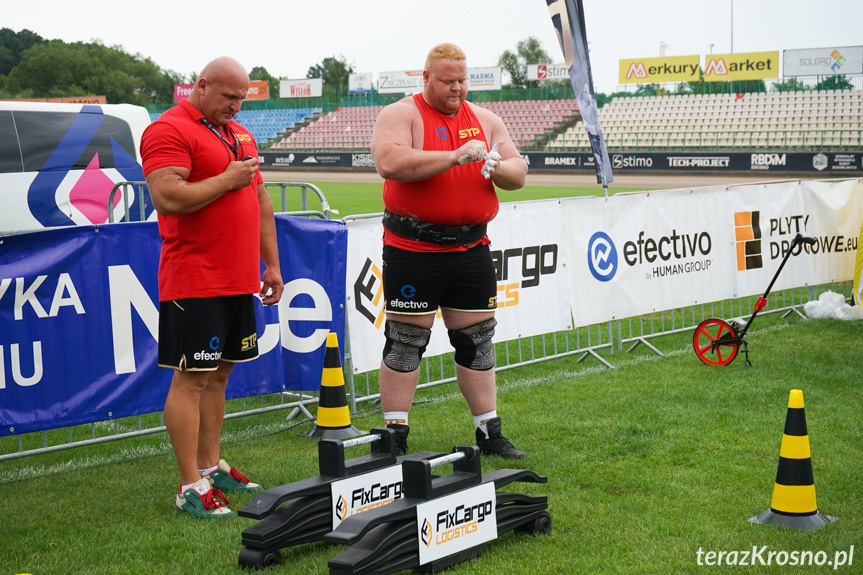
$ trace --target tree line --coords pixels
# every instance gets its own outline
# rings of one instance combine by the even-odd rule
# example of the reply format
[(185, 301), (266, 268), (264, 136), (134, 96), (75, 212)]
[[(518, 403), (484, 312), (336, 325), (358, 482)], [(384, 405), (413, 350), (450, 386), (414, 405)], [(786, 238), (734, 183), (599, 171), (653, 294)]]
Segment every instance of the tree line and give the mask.
[[(60, 40), (48, 40), (27, 29), (18, 32), (3, 27), (0, 31), (0, 99), (65, 97), (72, 96), (105, 95), (107, 103), (125, 103), (156, 106), (172, 104), (174, 100), (174, 85), (194, 82), (195, 78), (162, 68), (145, 55), (126, 53), (121, 46), (106, 46), (97, 41), (68, 43)], [(525, 65), (552, 62), (537, 39), (531, 37), (519, 42), (514, 51), (506, 50), (497, 61), (510, 81), (504, 88), (519, 89), (538, 86), (538, 82), (529, 82), (526, 77)], [(347, 95), (349, 75), (355, 71), (353, 65), (342, 55), (333, 55), (308, 68), (307, 78), (322, 78), (325, 97), (337, 102)], [(270, 99), (278, 99), (281, 78), (271, 75), (264, 66), (255, 66), (250, 73), (250, 80), (268, 80)]]
[[(190, 78), (177, 72), (163, 69), (149, 58), (139, 54), (129, 54), (120, 46), (108, 47), (99, 42), (80, 42), (68, 43), (58, 40), (47, 40), (29, 30), (14, 31), (3, 27), (0, 31), (0, 99), (104, 95), (107, 103), (127, 103), (145, 106), (166, 106), (174, 103), (174, 84), (194, 83), (195, 75)], [(550, 88), (557, 93), (572, 93), (566, 80), (543, 83), (527, 80), (527, 65), (555, 62), (534, 36), (518, 42), (513, 50), (506, 50), (499, 56), (497, 64), (503, 70), (505, 90)], [(729, 83), (725, 82), (706, 83), (702, 82), (682, 83), (671, 90), (656, 84), (639, 85), (634, 94), (619, 91), (611, 94), (596, 93), (596, 99), (600, 107), (615, 97), (623, 95), (661, 95), (673, 93), (740, 92), (764, 92), (766, 88), (763, 81)], [(306, 78), (322, 78), (323, 97), (332, 102), (338, 102), (348, 95), (350, 74), (355, 72), (354, 67), (343, 55), (333, 55), (308, 68)], [(250, 73), (250, 80), (268, 81), (270, 99), (278, 99), (281, 78), (273, 76), (262, 66), (255, 66)], [(815, 89), (852, 87), (844, 76), (827, 77)], [(795, 78), (774, 86), (774, 90), (792, 90), (804, 88)]]

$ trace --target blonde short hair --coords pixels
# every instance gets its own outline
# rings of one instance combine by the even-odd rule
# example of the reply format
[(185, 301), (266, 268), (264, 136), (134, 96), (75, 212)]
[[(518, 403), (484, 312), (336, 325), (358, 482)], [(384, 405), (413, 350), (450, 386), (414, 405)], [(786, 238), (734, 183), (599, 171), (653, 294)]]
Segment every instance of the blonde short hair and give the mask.
[(435, 46), (429, 51), (425, 64), (425, 70), (429, 70), (431, 63), (444, 59), (449, 59), (458, 61), (462, 61), (466, 60), (466, 56), (463, 50), (457, 45), (450, 43), (442, 43)]

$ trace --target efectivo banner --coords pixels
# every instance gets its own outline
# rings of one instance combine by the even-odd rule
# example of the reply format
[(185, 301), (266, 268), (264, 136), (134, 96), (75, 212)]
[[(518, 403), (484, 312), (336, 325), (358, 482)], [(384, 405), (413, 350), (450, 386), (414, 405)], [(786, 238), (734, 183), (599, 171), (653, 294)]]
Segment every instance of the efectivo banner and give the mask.
[(619, 60), (619, 84), (643, 83), (690, 82), (698, 82), (700, 78), (700, 56), (695, 55), (691, 56), (661, 57), (650, 58), (626, 59)]
[[(497, 282), (496, 341), (504, 341), (572, 328), (572, 321), (569, 311), (569, 275), (567, 270), (571, 265), (567, 258), (568, 248), (562, 244), (566, 222), (561, 218), (558, 202), (554, 200), (502, 204), (498, 216), (489, 224), (488, 233)], [(347, 222), (349, 233), (347, 273), (348, 316), (352, 362), (355, 374), (379, 369), (384, 343), (385, 302), (382, 283), (382, 219), (378, 216)], [(443, 322), (438, 313), (426, 353), (429, 358), (452, 350)]]
[[(158, 330), (158, 297), (157, 272), (161, 242), (155, 222), (68, 227), (6, 237), (0, 243), (0, 436), (30, 432), (160, 411), (165, 401), (173, 370), (157, 366)], [(285, 289), (279, 305), (264, 307), (256, 297), (257, 333), (260, 358), (236, 365), (227, 388), (228, 399), (286, 390), (319, 390), (327, 335), (331, 330), (343, 341), (347, 231), (342, 223), (276, 215), (280, 263)]]
[(772, 79), (779, 77), (779, 51), (765, 52), (722, 54), (705, 56), (704, 82)]
[(616, 195), (606, 201), (596, 198), (562, 200), (561, 213), (570, 223), (566, 244), (576, 252), (570, 255), (573, 292), (570, 298), (576, 325), (581, 326), (665, 310), (763, 293), (776, 273), (779, 264), (798, 232), (817, 241), (789, 259), (773, 288), (780, 289), (851, 280), (853, 274), (859, 222), (863, 219), (863, 180), (848, 180), (839, 182), (809, 182), (799, 181)]

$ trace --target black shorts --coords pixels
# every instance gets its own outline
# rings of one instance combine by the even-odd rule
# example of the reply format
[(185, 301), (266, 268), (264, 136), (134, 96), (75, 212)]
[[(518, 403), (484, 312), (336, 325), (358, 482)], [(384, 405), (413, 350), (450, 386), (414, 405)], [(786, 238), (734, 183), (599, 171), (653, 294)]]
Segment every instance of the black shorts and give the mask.
[(217, 369), (219, 361), (242, 362), (254, 359), (258, 356), (254, 296), (250, 294), (160, 301), (158, 361), (159, 366), (174, 368), (183, 371), (211, 371)]
[(477, 245), (465, 251), (441, 252), (413, 252), (389, 246), (383, 247), (383, 286), (386, 312), (424, 315), (435, 312), (439, 307), (463, 311), (494, 311), (497, 306), (497, 289), (495, 269), (488, 245)]

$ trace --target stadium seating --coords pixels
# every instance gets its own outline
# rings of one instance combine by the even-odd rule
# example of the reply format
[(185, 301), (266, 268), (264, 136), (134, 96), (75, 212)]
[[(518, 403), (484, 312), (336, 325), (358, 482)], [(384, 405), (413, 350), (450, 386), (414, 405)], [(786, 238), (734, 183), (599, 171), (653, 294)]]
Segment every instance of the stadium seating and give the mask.
[[(610, 150), (705, 150), (802, 149), (863, 150), (863, 90), (819, 91), (616, 97), (599, 110), (600, 124)], [(320, 109), (243, 111), (237, 119), (252, 131), (262, 148), (278, 151), (343, 151), (368, 150), (375, 121), (383, 106), (343, 107), (322, 115)], [(589, 142), (575, 99), (476, 102), (502, 118), (517, 146), (522, 150), (589, 151)]]
[[(750, 149), (860, 149), (863, 126), (863, 90), (823, 91), (654, 96), (644, 97), (617, 97), (599, 111), (600, 124), (610, 149), (645, 150), (685, 149), (689, 150)], [(583, 123), (579, 122), (549, 140), (549, 150), (588, 150), (589, 144)]]
[(508, 129), (513, 140), (518, 147), (533, 149), (535, 145), (551, 135), (564, 130), (576, 120), (575, 112), (579, 109), (576, 100), (572, 99), (565, 100), (537, 100), (484, 102), (478, 104), (489, 109), (502, 118)]
[[(278, 109), (242, 110), (233, 118), (250, 131), (260, 147), (267, 147), (269, 143), (280, 135), (291, 130), (296, 126), (306, 122), (321, 114), (322, 108)], [(150, 117), (151, 122), (156, 120), (160, 114), (151, 112)]]
[[(324, 115), (319, 119), (279, 140), (271, 149), (302, 150), (343, 150), (368, 149), (375, 120), (383, 107), (379, 106), (340, 108)], [(494, 112), (502, 118), (517, 146), (522, 147), (532, 147), (537, 139), (552, 134), (575, 121), (574, 113), (577, 109), (577, 102), (573, 100), (536, 100), (481, 102), (477, 104)]]
[(271, 140), (275, 140), (279, 135), (289, 131), (299, 124), (303, 124), (322, 112), (321, 108), (299, 108), (297, 109), (273, 109), (251, 110), (241, 110), (234, 119), (249, 130), (255, 138), (261, 148), (268, 146)]
[(325, 150), (345, 150), (366, 149), (370, 147), (371, 135), (375, 120), (384, 106), (366, 106), (362, 107), (343, 107), (322, 116), (309, 124), (291, 132), (270, 147), (274, 150), (293, 150), (297, 151), (312, 150), (318, 151)]

